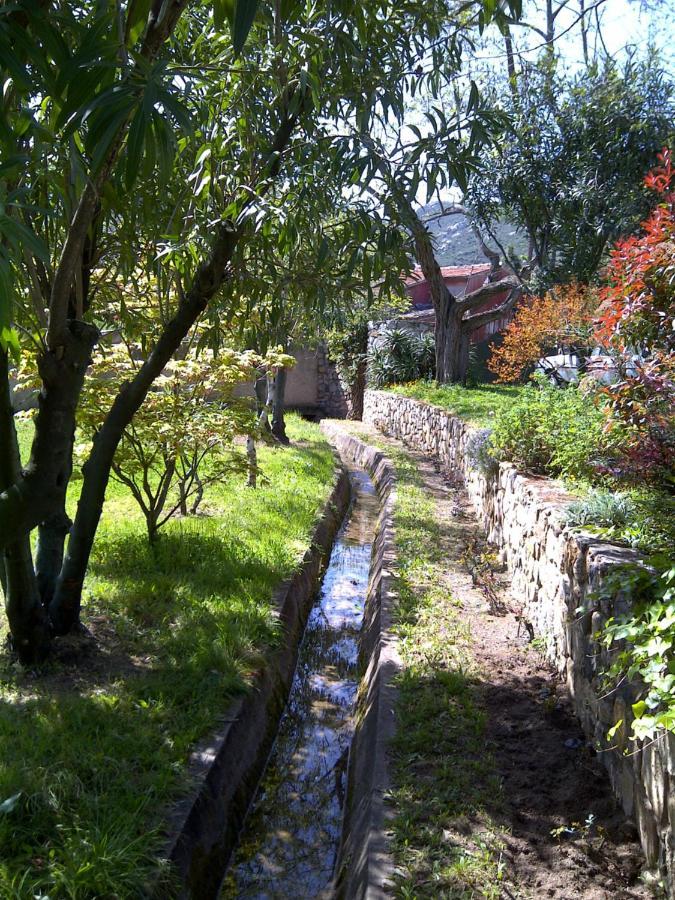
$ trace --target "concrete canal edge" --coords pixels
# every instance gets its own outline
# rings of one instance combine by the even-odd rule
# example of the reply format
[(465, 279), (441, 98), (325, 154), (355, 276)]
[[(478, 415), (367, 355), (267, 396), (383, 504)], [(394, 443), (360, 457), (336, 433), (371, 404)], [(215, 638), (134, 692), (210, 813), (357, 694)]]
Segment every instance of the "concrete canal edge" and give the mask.
[(386, 804), (386, 796), (391, 784), (388, 746), (395, 732), (396, 675), (402, 669), (397, 639), (393, 631), (393, 609), (397, 599), (393, 571), (396, 561), (393, 519), (395, 496), (395, 475), (393, 466), (382, 452), (349, 434), (335, 422), (323, 422), (321, 428), (344, 460), (357, 464), (368, 472), (376, 487), (381, 503), (374, 546), (359, 657), (360, 668), (363, 674), (358, 694), (355, 731), (349, 758), (348, 783), (341, 842), (335, 873), (333, 888), (335, 897), (347, 900), (376, 900), (389, 896), (394, 868), (389, 836), (392, 811)]
[[(344, 466), (336, 459), (338, 466), (336, 483), (313, 532), (310, 546), (296, 572), (276, 590), (273, 601), (283, 633), (279, 647), (270, 656), (265, 668), (258, 673), (250, 690), (234, 702), (224, 715), (221, 726), (195, 748), (190, 758), (189, 775), (196, 788), (175, 806), (168, 823), (169, 836), (166, 854), (181, 883), (177, 897), (184, 900), (209, 900), (216, 897), (225, 870), (269, 755), (292, 682), (300, 640), (337, 533), (348, 509), (351, 497), (350, 478)], [(158, 900), (167, 896), (166, 888), (157, 886), (153, 895)]]

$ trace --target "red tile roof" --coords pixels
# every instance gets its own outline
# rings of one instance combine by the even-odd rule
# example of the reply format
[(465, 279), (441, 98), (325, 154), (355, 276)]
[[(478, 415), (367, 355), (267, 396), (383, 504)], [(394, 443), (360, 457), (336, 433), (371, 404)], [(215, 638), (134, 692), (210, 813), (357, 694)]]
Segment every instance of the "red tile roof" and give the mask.
[[(461, 266), (449, 266), (441, 267), (441, 272), (444, 279), (465, 279), (473, 275), (484, 272), (487, 273), (490, 269), (490, 263)], [(426, 280), (421, 270), (417, 267), (405, 280), (405, 284), (415, 284), (420, 283)]]

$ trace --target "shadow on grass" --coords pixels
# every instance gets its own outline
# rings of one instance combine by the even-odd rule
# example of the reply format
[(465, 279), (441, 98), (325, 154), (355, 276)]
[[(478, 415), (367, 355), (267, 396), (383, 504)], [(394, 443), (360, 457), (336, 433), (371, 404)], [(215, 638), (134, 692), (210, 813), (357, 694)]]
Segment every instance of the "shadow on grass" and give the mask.
[[(0, 741), (13, 752), (4, 755), (0, 771), (0, 799), (7, 802), (0, 819), (0, 896), (20, 900), (42, 896), (65, 898), (145, 896), (144, 886), (158, 876), (157, 857), (163, 843), (160, 814), (164, 804), (181, 786), (176, 750), (164, 739), (159, 726), (160, 709), (149, 712), (132, 697), (100, 693), (87, 696), (38, 697), (17, 704), (0, 701)], [(167, 886), (166, 897), (173, 895)]]

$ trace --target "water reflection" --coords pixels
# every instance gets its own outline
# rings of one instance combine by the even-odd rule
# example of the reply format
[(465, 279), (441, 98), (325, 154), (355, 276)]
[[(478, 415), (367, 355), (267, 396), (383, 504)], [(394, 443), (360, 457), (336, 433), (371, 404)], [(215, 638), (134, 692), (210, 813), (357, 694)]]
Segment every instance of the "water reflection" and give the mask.
[(352, 472), (355, 497), (354, 505), (336, 540), (318, 599), (309, 618), (288, 703), (269, 764), (228, 873), (221, 888), (221, 900), (228, 898), (320, 898), (329, 888), (338, 847), (346, 778), (347, 754), (353, 731), (352, 713), (357, 689), (357, 640), (362, 621), (368, 581), (372, 541), (379, 504), (371, 481), (363, 471)]

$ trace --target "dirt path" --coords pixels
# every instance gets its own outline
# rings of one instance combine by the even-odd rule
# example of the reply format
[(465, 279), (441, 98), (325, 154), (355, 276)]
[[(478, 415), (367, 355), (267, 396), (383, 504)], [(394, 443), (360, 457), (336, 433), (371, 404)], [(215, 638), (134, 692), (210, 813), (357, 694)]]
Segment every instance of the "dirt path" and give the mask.
[[(606, 772), (585, 739), (573, 712), (567, 689), (528, 636), (527, 629), (516, 619), (517, 601), (507, 590), (508, 578), (490, 565), (491, 550), (486, 544), (462, 486), (439, 473), (431, 460), (407, 448), (404, 455), (414, 464), (418, 486), (432, 502), (441, 559), (440, 577), (459, 612), (459, 620), (469, 628), (468, 650), (478, 675), (471, 682), (477, 705), (485, 711), (484, 752), (492, 757), (491, 779), (500, 785), (485, 812), (498, 829), (500, 883), (465, 890), (445, 887), (434, 892), (432, 879), (419, 879), (420, 888), (397, 890), (397, 896), (464, 898), (482, 897), (623, 900), (653, 896), (639, 878), (643, 860), (635, 830), (615, 804)], [(480, 845), (486, 818), (482, 815), (463, 817), (462, 825), (452, 831), (452, 841), (462, 840), (468, 848)], [(400, 454), (401, 443), (361, 429), (361, 435)]]

